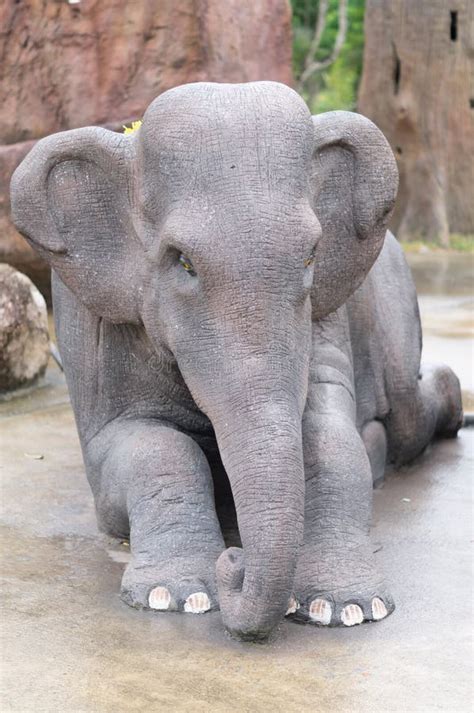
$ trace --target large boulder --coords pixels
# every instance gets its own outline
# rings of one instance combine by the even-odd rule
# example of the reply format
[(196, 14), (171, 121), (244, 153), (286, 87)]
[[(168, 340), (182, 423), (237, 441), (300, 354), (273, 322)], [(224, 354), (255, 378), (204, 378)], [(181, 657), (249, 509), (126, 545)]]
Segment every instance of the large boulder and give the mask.
[(6, 196), (0, 204), (0, 258), (27, 272), (44, 293), (48, 290), (49, 271), (18, 234), (9, 220), (8, 192), (11, 174), (31, 146), (32, 141), (55, 132), (87, 125), (108, 125), (114, 129), (142, 116), (145, 109), (156, 96), (173, 86), (195, 81), (217, 81), (240, 82), (265, 79), (291, 84), (291, 11), (289, 0), (260, 0), (256, 3), (237, 0), (143, 0), (137, 3), (126, 0), (76, 0), (72, 2), (45, 2), (41, 0), (23, 0), (19, 2), (0, 3), (0, 26), (6, 30), (0, 33), (0, 143), (5, 145), (0, 151), (0, 196)]
[(0, 394), (31, 384), (45, 372), (49, 356), (49, 339), (46, 304), (43, 297), (27, 276), (4, 264), (0, 264)]

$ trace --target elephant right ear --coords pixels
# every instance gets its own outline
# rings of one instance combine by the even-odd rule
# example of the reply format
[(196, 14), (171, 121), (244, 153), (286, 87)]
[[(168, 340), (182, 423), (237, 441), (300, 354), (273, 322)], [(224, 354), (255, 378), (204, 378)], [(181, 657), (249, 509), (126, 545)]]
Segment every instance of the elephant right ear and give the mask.
[(314, 139), (311, 184), (313, 209), (321, 224), (322, 234), (316, 253), (312, 294), (313, 318), (320, 319), (334, 311), (344, 303), (362, 283), (380, 253), (397, 193), (398, 175), (395, 159), (390, 146), (380, 130), (368, 119), (358, 114), (344, 111), (335, 111), (313, 116)]
[(132, 224), (131, 189), (131, 171), (136, 136), (124, 136), (98, 127), (89, 127), (55, 134), (39, 141), (16, 170), (11, 181), (12, 218), (17, 229), (49, 264), (83, 304), (94, 313), (117, 323), (138, 323), (141, 278), (142, 250)]

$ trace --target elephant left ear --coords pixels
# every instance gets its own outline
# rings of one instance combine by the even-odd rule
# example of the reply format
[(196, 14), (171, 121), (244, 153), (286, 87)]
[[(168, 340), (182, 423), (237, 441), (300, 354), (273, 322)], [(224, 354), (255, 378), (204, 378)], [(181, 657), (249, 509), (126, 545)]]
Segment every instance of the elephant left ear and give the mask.
[(131, 170), (135, 149), (134, 136), (128, 137), (97, 127), (89, 127), (55, 134), (39, 141), (16, 170), (11, 181), (12, 217), (17, 229), (58, 274), (61, 279), (90, 311), (117, 323), (139, 321), (139, 292), (142, 250), (132, 224), (132, 204)]
[(370, 120), (356, 113), (337, 111), (313, 116), (314, 139), (310, 189), (313, 209), (321, 225), (322, 234), (315, 253), (315, 271), (312, 292), (313, 317), (319, 319), (332, 312), (344, 303), (363, 281), (380, 252), (397, 193), (398, 173), (394, 156), (387, 141), (381, 132)]

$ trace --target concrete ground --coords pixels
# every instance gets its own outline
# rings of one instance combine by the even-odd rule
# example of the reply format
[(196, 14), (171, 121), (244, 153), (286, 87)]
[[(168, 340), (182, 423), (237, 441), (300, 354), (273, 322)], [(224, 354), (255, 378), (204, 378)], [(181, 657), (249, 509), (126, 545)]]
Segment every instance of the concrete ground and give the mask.
[[(0, 462), (3, 544), (3, 613), (0, 624), (2, 696), (0, 710), (21, 713), (105, 713), (140, 712), (239, 713), (433, 713), (469, 713), (472, 709), (471, 665), (472, 645), (472, 538), (471, 511), (474, 452), (474, 429), (463, 429), (458, 439), (436, 443), (414, 465), (390, 476), (375, 492), (374, 537), (378, 557), (398, 605), (395, 613), (385, 621), (342, 630), (297, 625), (285, 620), (270, 645), (237, 644), (224, 633), (218, 612), (201, 616), (132, 611), (118, 597), (121, 574), (128, 557), (128, 547), (97, 533), (92, 498), (85, 478), (77, 437), (62, 375), (52, 366), (41, 388), (0, 404)], [(466, 309), (466, 294), (432, 294), (418, 277), (427, 338), (436, 337), (429, 328), (430, 318), (438, 329), (443, 307), (457, 299), (455, 313)], [(472, 396), (468, 361), (470, 324), (462, 314), (463, 328), (454, 336), (466, 403)], [(443, 360), (442, 343), (434, 346), (433, 357)]]

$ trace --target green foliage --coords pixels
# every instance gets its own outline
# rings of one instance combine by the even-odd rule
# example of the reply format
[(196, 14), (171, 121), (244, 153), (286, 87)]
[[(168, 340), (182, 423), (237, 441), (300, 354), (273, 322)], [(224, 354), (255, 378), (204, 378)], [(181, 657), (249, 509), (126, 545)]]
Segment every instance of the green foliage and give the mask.
[[(342, 50), (336, 61), (328, 68), (317, 73), (308, 79), (302, 90), (302, 94), (314, 114), (337, 109), (354, 110), (356, 106), (357, 89), (362, 69), (362, 64), (364, 37), (363, 32), (364, 4), (365, 0), (348, 0), (348, 30)], [(293, 16), (293, 70), (297, 81), (301, 74), (314, 32), (318, 9), (318, 0), (292, 0)], [(316, 54), (316, 60), (322, 60), (331, 53), (338, 30), (338, 0), (330, 0), (326, 24), (320, 47)]]
[(450, 248), (457, 251), (462, 252), (474, 253), (474, 235), (450, 233)]
[(462, 234), (455, 234), (451, 233), (449, 239), (449, 249), (431, 241), (416, 240), (412, 241), (400, 241), (401, 244), (405, 252), (410, 253), (447, 252), (459, 252), (471, 254), (474, 254), (474, 235)]

